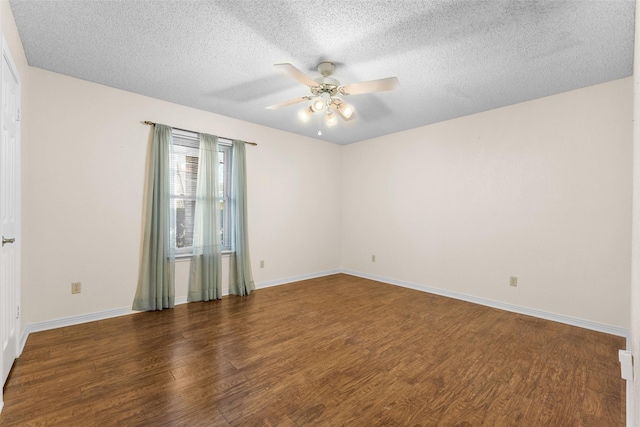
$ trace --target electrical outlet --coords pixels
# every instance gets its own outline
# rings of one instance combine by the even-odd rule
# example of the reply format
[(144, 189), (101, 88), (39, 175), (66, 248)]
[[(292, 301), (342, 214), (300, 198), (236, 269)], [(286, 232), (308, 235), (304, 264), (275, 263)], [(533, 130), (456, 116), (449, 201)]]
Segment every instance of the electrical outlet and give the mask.
[(376, 255), (371, 255), (371, 262), (374, 262), (375, 264), (376, 260)]
[(264, 268), (265, 264), (264, 260), (261, 260), (260, 263), (260, 268)]
[(514, 276), (511, 276), (510, 279), (509, 285), (513, 287), (517, 287), (518, 285), (518, 278)]
[(81, 293), (81, 282), (72, 282), (71, 285), (71, 293), (73, 294), (77, 294)]

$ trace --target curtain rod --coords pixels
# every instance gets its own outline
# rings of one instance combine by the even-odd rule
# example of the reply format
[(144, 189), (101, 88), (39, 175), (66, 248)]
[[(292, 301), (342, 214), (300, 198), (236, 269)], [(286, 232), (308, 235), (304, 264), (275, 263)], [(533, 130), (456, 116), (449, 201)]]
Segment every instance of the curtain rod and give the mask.
[[(144, 121), (141, 123), (148, 125), (154, 125), (157, 123), (150, 121)], [(178, 128), (172, 128), (174, 129), (183, 131), (188, 132), (199, 133), (190, 130)], [(246, 144), (257, 146), (258, 144), (254, 142), (242, 141)], [(232, 139), (224, 137), (219, 137), (221, 138), (229, 140), (233, 140)]]

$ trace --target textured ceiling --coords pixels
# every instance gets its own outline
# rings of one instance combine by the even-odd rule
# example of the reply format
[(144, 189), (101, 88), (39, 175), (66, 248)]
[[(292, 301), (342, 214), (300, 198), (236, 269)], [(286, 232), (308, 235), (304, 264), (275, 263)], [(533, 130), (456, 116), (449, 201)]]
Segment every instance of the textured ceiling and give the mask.
[[(66, 1), (10, 0), (29, 65), (148, 96), (340, 144), (346, 144), (632, 75), (634, 19), (634, 1), (424, 1), (326, 0), (140, 1)], [(333, 76), (343, 84), (394, 76), (399, 78), (400, 88), (393, 92), (353, 95), (345, 99), (356, 107), (356, 119), (341, 123), (317, 136), (319, 120), (302, 124), (297, 115), (302, 103), (271, 112), (264, 107), (309, 94), (308, 88), (276, 70), (271, 64), (289, 62), (316, 79), (316, 65), (323, 60), (331, 60), (338, 66)]]

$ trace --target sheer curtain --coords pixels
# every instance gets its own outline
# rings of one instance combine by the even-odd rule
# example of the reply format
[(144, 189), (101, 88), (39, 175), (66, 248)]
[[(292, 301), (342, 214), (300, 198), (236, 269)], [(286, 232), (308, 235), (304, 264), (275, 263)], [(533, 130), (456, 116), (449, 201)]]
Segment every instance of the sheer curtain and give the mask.
[(194, 222), (193, 247), (193, 254), (190, 266), (188, 301), (207, 301), (222, 298), (221, 282), (221, 228), (218, 169), (218, 137), (200, 133), (200, 141)]
[(251, 266), (249, 250), (247, 218), (246, 175), (246, 168), (245, 141), (233, 140), (233, 144), (231, 188), (231, 206), (230, 213), (232, 226), (231, 239), (231, 248), (233, 255), (231, 259), (230, 290), (230, 294), (239, 295), (241, 296), (250, 294), (255, 288), (251, 270)]
[(172, 128), (157, 123), (154, 127), (154, 134), (148, 166), (145, 189), (146, 193), (144, 208), (144, 225), (142, 245), (142, 254), (139, 273), (138, 285), (132, 308), (136, 310), (161, 310), (165, 308), (173, 308), (175, 299), (174, 278), (175, 254), (175, 225), (170, 210), (170, 159), (172, 147)]

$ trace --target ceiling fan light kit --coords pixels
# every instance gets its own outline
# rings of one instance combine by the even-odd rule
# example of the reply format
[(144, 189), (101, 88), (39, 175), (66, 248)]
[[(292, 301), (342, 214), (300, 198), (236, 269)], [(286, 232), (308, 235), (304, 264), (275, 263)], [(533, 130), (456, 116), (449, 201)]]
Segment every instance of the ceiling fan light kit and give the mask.
[(312, 108), (313, 112), (318, 112), (322, 111), (325, 107), (325, 103), (323, 99), (319, 97), (314, 99), (311, 105), (311, 110)]
[(333, 112), (329, 111), (326, 115), (326, 117), (325, 121), (326, 125), (330, 127), (335, 125), (336, 123), (337, 125), (337, 118), (335, 114)]
[(307, 107), (299, 111), (298, 115), (301, 121), (306, 122), (312, 117), (315, 112), (311, 107)]
[(352, 116), (354, 112), (354, 107), (349, 104), (345, 102), (338, 98), (334, 98), (330, 104), (333, 109), (338, 112), (341, 117), (345, 120), (349, 120)]
[[(312, 95), (293, 99), (266, 107), (271, 110), (278, 109), (304, 101), (311, 100), (311, 105), (301, 110), (298, 114), (301, 121), (306, 122), (316, 113), (324, 114), (325, 124), (329, 127), (337, 124), (337, 118), (335, 112), (344, 120), (349, 120), (354, 117), (354, 107), (337, 96), (345, 96), (393, 90), (399, 86), (398, 78), (394, 77), (345, 85), (341, 85), (339, 81), (331, 77), (335, 69), (335, 64), (328, 62), (322, 62), (316, 67), (322, 77), (313, 79), (289, 63), (275, 64), (277, 68), (290, 77), (308, 86)], [(322, 135), (320, 130), (317, 135)]]

